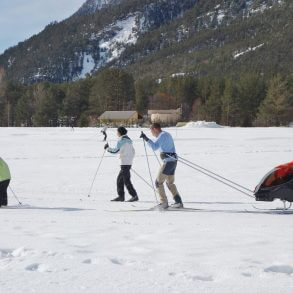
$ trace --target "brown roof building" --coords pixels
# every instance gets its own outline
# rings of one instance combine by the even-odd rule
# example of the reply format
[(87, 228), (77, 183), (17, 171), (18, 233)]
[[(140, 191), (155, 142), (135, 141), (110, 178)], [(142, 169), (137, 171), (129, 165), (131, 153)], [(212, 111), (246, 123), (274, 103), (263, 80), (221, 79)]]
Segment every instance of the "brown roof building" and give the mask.
[(139, 120), (142, 118), (138, 113), (137, 111), (105, 111), (99, 118), (99, 120), (100, 124), (115, 125), (122, 125), (120, 124), (127, 125), (133, 125), (138, 124)]

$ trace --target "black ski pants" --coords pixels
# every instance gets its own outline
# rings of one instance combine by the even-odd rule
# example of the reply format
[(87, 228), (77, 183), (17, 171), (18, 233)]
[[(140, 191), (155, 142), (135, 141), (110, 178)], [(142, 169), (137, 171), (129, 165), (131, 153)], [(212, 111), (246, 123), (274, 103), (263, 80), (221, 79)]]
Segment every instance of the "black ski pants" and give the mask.
[(125, 198), (124, 186), (126, 186), (127, 189), (130, 195), (133, 197), (137, 196), (137, 193), (133, 186), (131, 182), (131, 176), (130, 172), (131, 168), (131, 165), (121, 165), (121, 169), (118, 175), (117, 180), (117, 192), (120, 198)]
[(1, 182), (0, 183), (0, 206), (7, 206), (8, 202), (7, 195), (7, 191), (10, 181), (11, 180), (6, 180)]

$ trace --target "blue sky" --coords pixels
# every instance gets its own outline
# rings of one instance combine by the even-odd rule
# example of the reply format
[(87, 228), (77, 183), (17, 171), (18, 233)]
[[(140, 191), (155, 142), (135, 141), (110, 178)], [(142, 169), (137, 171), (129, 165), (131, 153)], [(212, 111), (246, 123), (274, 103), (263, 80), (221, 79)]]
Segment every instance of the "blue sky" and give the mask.
[(18, 42), (22, 41), (39, 32), (49, 23), (56, 20), (59, 21), (73, 14), (86, 0), (0, 0), (0, 55), (6, 49), (17, 44)]

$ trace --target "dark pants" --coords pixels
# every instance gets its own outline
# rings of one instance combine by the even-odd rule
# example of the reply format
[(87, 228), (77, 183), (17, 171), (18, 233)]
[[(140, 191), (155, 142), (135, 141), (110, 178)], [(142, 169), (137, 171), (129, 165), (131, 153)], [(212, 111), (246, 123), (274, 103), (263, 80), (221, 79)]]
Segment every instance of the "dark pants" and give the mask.
[(1, 182), (0, 183), (0, 206), (7, 206), (8, 202), (7, 195), (7, 191), (10, 181), (11, 180), (6, 180)]
[(131, 175), (130, 173), (131, 165), (123, 165), (122, 164), (121, 169), (117, 178), (117, 190), (119, 197), (124, 199), (125, 197), (124, 187), (125, 185), (130, 195), (133, 197), (137, 196), (137, 193), (133, 186), (131, 182)]

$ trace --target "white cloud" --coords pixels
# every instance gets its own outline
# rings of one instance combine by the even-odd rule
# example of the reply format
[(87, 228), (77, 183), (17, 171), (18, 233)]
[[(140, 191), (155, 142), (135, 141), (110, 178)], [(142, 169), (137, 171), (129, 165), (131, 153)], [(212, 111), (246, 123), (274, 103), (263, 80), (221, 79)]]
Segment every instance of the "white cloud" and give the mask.
[(0, 54), (9, 47), (17, 44), (18, 42), (22, 41), (39, 32), (48, 24), (53, 21), (60, 21), (72, 15), (86, 0), (0, 0)]

